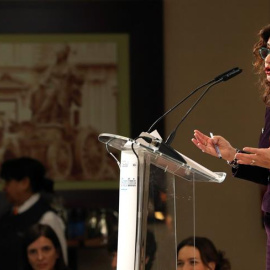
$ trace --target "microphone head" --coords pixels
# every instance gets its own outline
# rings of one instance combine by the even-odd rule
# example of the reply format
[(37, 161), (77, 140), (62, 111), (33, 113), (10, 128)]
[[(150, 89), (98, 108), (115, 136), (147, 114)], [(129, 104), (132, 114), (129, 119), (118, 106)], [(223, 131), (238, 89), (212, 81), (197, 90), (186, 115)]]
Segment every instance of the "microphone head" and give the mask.
[(216, 81), (226, 81), (234, 77), (242, 72), (242, 69), (241, 69), (237, 67), (234, 68), (218, 76), (213, 80)]
[(235, 68), (229, 72), (223, 77), (223, 81), (226, 81), (234, 77), (242, 72), (242, 69), (241, 69), (237, 67)]

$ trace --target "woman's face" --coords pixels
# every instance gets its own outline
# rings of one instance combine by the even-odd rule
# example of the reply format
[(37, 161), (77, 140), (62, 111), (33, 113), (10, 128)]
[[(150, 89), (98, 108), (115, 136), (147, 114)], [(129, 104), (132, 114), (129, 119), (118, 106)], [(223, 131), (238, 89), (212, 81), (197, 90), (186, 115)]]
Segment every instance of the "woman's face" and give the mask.
[[(270, 55), (269, 53), (265, 59), (265, 64), (264, 68), (265, 66), (265, 71), (266, 77), (268, 82), (270, 82)], [(267, 48), (270, 49), (270, 37), (267, 42)]]
[(38, 239), (33, 242), (28, 246), (27, 251), (28, 260), (33, 269), (34, 270), (54, 270), (54, 268), (56, 261), (59, 256), (59, 255), (55, 247), (50, 239), (43, 236), (40, 236)]
[(208, 266), (204, 265), (201, 259), (200, 253), (198, 249), (194, 247), (190, 246), (185, 246), (178, 251), (177, 266), (177, 270), (214, 270), (215, 268), (215, 263), (211, 262)]

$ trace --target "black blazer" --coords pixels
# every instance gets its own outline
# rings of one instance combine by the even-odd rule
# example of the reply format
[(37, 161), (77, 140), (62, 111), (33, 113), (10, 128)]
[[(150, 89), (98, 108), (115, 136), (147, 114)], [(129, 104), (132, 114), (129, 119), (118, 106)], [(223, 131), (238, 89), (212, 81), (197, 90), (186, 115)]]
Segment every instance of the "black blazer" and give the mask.
[[(269, 169), (264, 168), (256, 166), (244, 165), (239, 165), (237, 169), (232, 169), (233, 174), (235, 177), (251, 181), (257, 183), (265, 185), (268, 185), (269, 175)], [(265, 123), (260, 136), (259, 141), (258, 147), (261, 148), (268, 148), (270, 145), (270, 108), (267, 107), (265, 113)]]

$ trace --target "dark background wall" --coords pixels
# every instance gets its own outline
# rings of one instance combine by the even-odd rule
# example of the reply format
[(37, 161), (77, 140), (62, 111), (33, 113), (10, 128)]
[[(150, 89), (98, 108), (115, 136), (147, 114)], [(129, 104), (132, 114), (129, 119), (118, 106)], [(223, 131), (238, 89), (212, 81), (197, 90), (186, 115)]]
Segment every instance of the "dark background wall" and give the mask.
[[(36, 33), (40, 34), (61, 33), (128, 33), (130, 36), (130, 85), (131, 93), (130, 97), (131, 111), (131, 136), (137, 136), (142, 131), (147, 130), (154, 120), (163, 113), (163, 92), (164, 88), (163, 71), (163, 2), (159, 1), (0, 1), (0, 34), (32, 34)], [(163, 133), (163, 122), (161, 121), (159, 125), (160, 132)]]

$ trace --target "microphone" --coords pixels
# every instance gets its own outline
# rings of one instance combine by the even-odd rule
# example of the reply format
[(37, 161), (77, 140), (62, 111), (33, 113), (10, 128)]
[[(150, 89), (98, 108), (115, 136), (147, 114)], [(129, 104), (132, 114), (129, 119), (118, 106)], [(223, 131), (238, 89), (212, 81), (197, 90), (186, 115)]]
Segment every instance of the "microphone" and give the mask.
[(242, 69), (240, 69), (237, 67), (235, 68), (234, 68), (218, 76), (213, 80), (216, 81), (217, 81), (221, 79), (221, 81), (226, 81), (234, 77), (242, 72)]
[(181, 120), (180, 122), (173, 131), (168, 137), (165, 143), (162, 140), (156, 139), (150, 139), (149, 143), (156, 146), (160, 152), (169, 156), (183, 163), (186, 163), (185, 159), (181, 156), (182, 155), (170, 146), (170, 145), (175, 136), (177, 130), (181, 123), (185, 120), (188, 115), (204, 96), (209, 90), (211, 87), (223, 81), (226, 81), (234, 77), (242, 72), (242, 69), (241, 69), (237, 67), (234, 68), (229, 70), (223, 73), (216, 77), (212, 80), (198, 87), (183, 99), (157, 119), (150, 127), (146, 133), (150, 133), (154, 126), (169, 113), (175, 109), (186, 100), (191, 96), (197, 92), (197, 91), (205, 86), (209, 85), (209, 86), (192, 106)]
[(170, 145), (172, 142), (175, 136), (176, 132), (178, 128), (181, 124), (186, 118), (189, 114), (204, 96), (209, 90), (211, 87), (221, 82), (226, 81), (234, 77), (242, 72), (242, 69), (236, 68), (234, 68), (220, 75), (215, 78), (213, 83), (209, 86), (197, 100), (187, 112), (181, 120), (176, 127), (170, 134), (165, 142), (165, 144), (166, 144)]
[(242, 69), (239, 69), (237, 66), (236, 68), (230, 69), (230, 70), (223, 73), (216, 77), (212, 80), (208, 82), (201, 85), (194, 90), (183, 99), (157, 119), (150, 127), (147, 132), (150, 133), (153, 129), (154, 126), (168, 114), (175, 109), (191, 96), (197, 92), (200, 89), (214, 82), (219, 81), (226, 81), (231, 78), (242, 72)]

